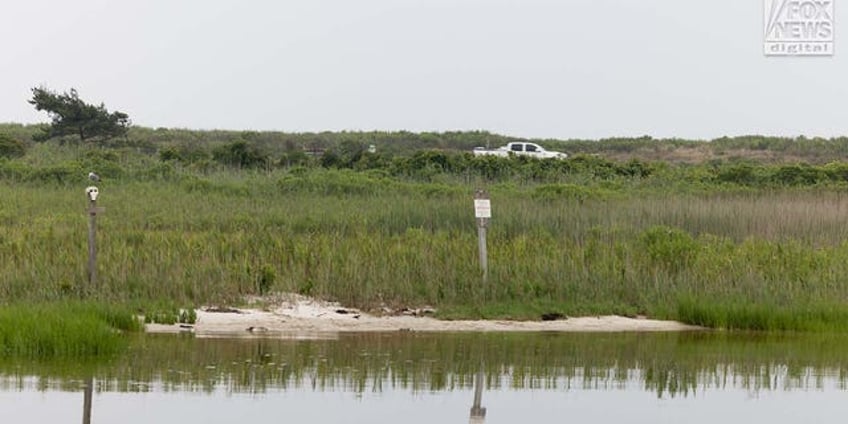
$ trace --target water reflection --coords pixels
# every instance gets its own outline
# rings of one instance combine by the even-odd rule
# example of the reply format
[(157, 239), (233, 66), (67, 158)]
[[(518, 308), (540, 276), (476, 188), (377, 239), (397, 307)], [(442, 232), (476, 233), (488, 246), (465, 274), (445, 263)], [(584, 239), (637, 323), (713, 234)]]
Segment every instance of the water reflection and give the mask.
[(84, 386), (83, 416), (82, 423), (85, 424), (90, 424), (91, 422), (92, 399), (93, 391), (93, 378), (90, 377), (85, 381)]
[[(821, 389), (831, 384), (844, 391), (848, 384), (848, 337), (831, 335), (772, 335), (704, 333), (665, 334), (406, 334), (345, 335), (336, 340), (297, 341), (262, 339), (231, 340), (165, 336), (144, 336), (135, 341), (126, 355), (96, 364), (11, 362), (0, 360), (0, 391), (47, 390), (90, 391), (96, 380), (99, 392), (136, 393), (164, 392), (235, 393), (259, 394), (274, 390), (343, 391), (357, 393), (375, 393), (401, 389), (414, 394), (461, 390), (481, 390), (485, 382), (489, 390), (601, 390), (638, 389), (654, 393), (658, 398), (688, 396), (704, 390), (738, 388), (754, 392), (769, 390)], [(475, 392), (474, 406), (481, 400)]]
[(482, 424), (485, 422), (486, 412), (486, 408), (482, 406), (482, 397), (484, 381), (484, 371), (482, 366), (475, 377), (474, 388), (474, 398), (470, 413), (470, 417), (469, 424)]
[(231, 424), (235, 420), (260, 423), (284, 416), (303, 422), (452, 422), (468, 417), (470, 423), (507, 423), (530, 419), (526, 411), (536, 418), (567, 416), (572, 420), (660, 422), (713, 422), (731, 419), (721, 411), (752, 412), (751, 399), (776, 418), (773, 423), (793, 422), (785, 409), (798, 402), (813, 402), (818, 409), (803, 412), (827, 422), (841, 412), (826, 405), (839, 405), (848, 387), (848, 337), (833, 335), (773, 335), (717, 333), (662, 334), (399, 334), (344, 335), (336, 340), (299, 341), (264, 339), (216, 340), (169, 336), (146, 336), (134, 341), (127, 354), (97, 363), (70, 361), (37, 362), (0, 360), (0, 422), (65, 422), (83, 417), (83, 422), (218, 422)]

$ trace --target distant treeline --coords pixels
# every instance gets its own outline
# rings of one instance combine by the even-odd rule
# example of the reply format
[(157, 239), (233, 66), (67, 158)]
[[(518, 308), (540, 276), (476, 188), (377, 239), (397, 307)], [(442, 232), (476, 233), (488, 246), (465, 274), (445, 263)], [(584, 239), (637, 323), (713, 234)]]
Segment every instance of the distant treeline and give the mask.
[[(688, 163), (750, 161), (772, 163), (800, 163), (821, 164), (848, 159), (848, 137), (826, 138), (748, 136), (724, 137), (712, 140), (658, 139), (647, 136), (631, 138), (624, 137), (595, 140), (569, 139), (532, 139), (495, 134), (484, 131), (428, 132), (416, 133), (405, 131), (395, 131), (292, 133), (272, 131), (247, 131), (201, 130), (131, 127), (126, 136), (103, 141), (110, 147), (132, 147), (149, 154), (160, 154), (166, 158), (194, 162), (213, 158), (216, 154), (219, 159), (227, 155), (227, 150), (240, 157), (235, 163), (240, 166), (265, 166), (270, 163), (298, 164), (308, 158), (327, 154), (347, 160), (368, 151), (372, 145), (378, 154), (385, 157), (409, 156), (422, 150), (457, 151), (469, 151), (476, 147), (494, 148), (513, 141), (530, 141), (539, 143), (547, 148), (573, 154), (597, 155), (616, 160), (636, 159)], [(0, 157), (5, 145), (14, 140), (27, 147), (34, 145), (45, 124), (24, 125), (23, 124), (0, 124)], [(60, 144), (72, 144), (80, 142), (72, 137), (55, 139)]]
[[(260, 173), (271, 179), (279, 177), (300, 179), (321, 174), (321, 170), (346, 170), (338, 191), (385, 190), (398, 183), (435, 183), (441, 186), (464, 186), (470, 183), (500, 184), (523, 191), (530, 188), (540, 199), (573, 198), (580, 199), (606, 197), (614, 193), (653, 192), (706, 192), (793, 188), (843, 188), (848, 186), (848, 162), (838, 160), (824, 164), (796, 163), (763, 163), (750, 160), (728, 161), (710, 161), (697, 164), (676, 164), (655, 160), (632, 159), (622, 160), (589, 154), (575, 154), (566, 160), (475, 156), (468, 152), (427, 150), (397, 156), (363, 151), (327, 151), (316, 157), (300, 151), (285, 153), (275, 160), (250, 143), (239, 141), (207, 149), (201, 147), (194, 149), (166, 146), (151, 153), (140, 152), (133, 148), (104, 148), (84, 146), (35, 145), (25, 154), (0, 158), (0, 180), (42, 184), (75, 185), (93, 169), (108, 180), (192, 182), (199, 179), (204, 180), (220, 174)], [(306, 188), (301, 180), (295, 187)]]
[[(568, 198), (581, 199), (605, 197), (615, 193), (631, 192), (635, 190), (651, 192), (710, 192), (802, 187), (845, 187), (848, 182), (848, 163), (836, 162), (825, 165), (787, 164), (780, 165), (737, 163), (670, 166), (662, 163), (633, 160), (621, 162), (580, 154), (567, 161), (477, 157), (464, 153), (422, 151), (409, 157), (386, 158), (368, 154), (353, 162), (346, 162), (336, 156), (327, 155), (306, 165), (287, 167), (279, 163), (260, 172), (270, 172), (269, 177), (284, 175), (299, 179), (314, 175), (311, 169), (347, 170), (342, 184), (335, 192), (344, 193), (390, 189), (397, 181), (435, 183), (440, 187), (463, 185), (473, 182), (497, 183), (518, 188), (516, 184), (532, 190), (535, 196), (545, 199)], [(158, 159), (142, 155), (124, 155), (109, 151), (72, 148), (64, 151), (41, 151), (17, 160), (0, 160), (0, 180), (57, 185), (77, 184), (93, 168), (110, 180), (191, 182), (234, 170), (231, 166), (208, 159), (186, 166), (175, 160)], [(307, 186), (302, 181), (294, 185), (299, 191)]]

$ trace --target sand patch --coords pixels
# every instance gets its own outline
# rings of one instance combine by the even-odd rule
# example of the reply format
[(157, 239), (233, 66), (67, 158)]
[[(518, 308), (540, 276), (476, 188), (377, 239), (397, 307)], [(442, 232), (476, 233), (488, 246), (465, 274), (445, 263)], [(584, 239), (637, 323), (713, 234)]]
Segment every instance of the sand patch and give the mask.
[(681, 331), (698, 330), (702, 328), (671, 321), (629, 318), (618, 316), (581, 317), (550, 321), (461, 320), (447, 321), (418, 316), (374, 316), (355, 309), (344, 307), (336, 303), (320, 301), (299, 295), (285, 295), (273, 300), (270, 305), (260, 309), (239, 309), (235, 312), (214, 312), (204, 309), (197, 310), (197, 322), (192, 326), (148, 324), (147, 331), (155, 333), (189, 331), (200, 337), (258, 337), (313, 338), (331, 338), (346, 332), (394, 332), (403, 331), (426, 332), (634, 332)]

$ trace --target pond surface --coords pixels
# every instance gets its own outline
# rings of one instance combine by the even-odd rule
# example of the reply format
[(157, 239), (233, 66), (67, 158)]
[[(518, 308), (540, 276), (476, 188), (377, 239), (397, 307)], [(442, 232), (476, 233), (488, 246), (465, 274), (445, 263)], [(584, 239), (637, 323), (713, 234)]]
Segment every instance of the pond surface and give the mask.
[(848, 409), (848, 337), (829, 335), (770, 335), (715, 333), (630, 334), (434, 334), (398, 333), (342, 335), (331, 340), (209, 339), (167, 335), (138, 337), (126, 354), (101, 363), (0, 361), (0, 423), (187, 423), (267, 423), (290, 422), (342, 423), (433, 423), (454, 422), (517, 423), (521, 422), (672, 423), (758, 422), (781, 423), (842, 421)]

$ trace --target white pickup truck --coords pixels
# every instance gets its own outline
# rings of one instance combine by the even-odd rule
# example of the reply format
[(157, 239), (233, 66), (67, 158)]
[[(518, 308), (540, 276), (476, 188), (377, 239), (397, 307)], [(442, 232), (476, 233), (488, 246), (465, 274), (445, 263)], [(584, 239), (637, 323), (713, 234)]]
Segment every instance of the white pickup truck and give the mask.
[(475, 156), (491, 155), (507, 157), (511, 154), (532, 157), (542, 159), (550, 158), (561, 159), (565, 159), (569, 156), (564, 153), (546, 150), (537, 144), (526, 142), (511, 142), (506, 145), (493, 150), (489, 150), (482, 147), (477, 147), (472, 151)]

